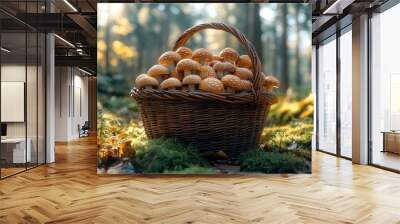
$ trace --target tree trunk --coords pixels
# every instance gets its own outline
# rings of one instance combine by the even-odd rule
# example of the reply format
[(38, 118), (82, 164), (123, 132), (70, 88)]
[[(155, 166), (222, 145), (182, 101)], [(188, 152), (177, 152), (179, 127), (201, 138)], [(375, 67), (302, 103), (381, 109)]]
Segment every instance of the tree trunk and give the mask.
[[(105, 39), (106, 45), (105, 56), (105, 60), (106, 72), (105, 72), (107, 76), (111, 76), (110, 63), (110, 49), (112, 44), (110, 41), (110, 32), (111, 26), (105, 26)], [(111, 10), (109, 5), (107, 5), (107, 14), (109, 15)], [(107, 17), (107, 25), (109, 22), (109, 17)]]
[(169, 50), (170, 47), (168, 46), (169, 42), (170, 31), (171, 19), (170, 19), (172, 16), (171, 8), (171, 4), (165, 4), (165, 15), (166, 15), (162, 21), (161, 26), (161, 40), (163, 40), (159, 42), (160, 46), (160, 48), (158, 48), (158, 50), (162, 49), (162, 52)]
[[(273, 64), (272, 71), (269, 71), (275, 74), (278, 78), (281, 78), (282, 76), (279, 66), (279, 59), (278, 55), (280, 55), (279, 51), (280, 47), (280, 44), (277, 32), (277, 27), (275, 26), (277, 25), (273, 26), (272, 34), (274, 43), (273, 53), (272, 56), (273, 60)], [(276, 17), (276, 21), (280, 20), (279, 19), (277, 15)]]
[(252, 39), (255, 48), (262, 63), (263, 59), (263, 53), (262, 51), (263, 49), (261, 37), (262, 33), (262, 26), (259, 14), (260, 12), (260, 5), (258, 4), (253, 4), (253, 10), (252, 14), (253, 18), (254, 29), (252, 34), (253, 40)]
[(300, 42), (301, 44), (300, 37), (300, 27), (299, 16), (300, 4), (296, 4), (295, 8), (295, 12), (296, 22), (295, 21), (296, 29), (296, 47), (295, 51), (296, 65), (296, 86), (299, 88), (301, 88), (302, 84), (302, 79), (301, 68), (300, 47)]
[(281, 46), (280, 53), (282, 54), (281, 69), (282, 76), (281, 89), (286, 92), (288, 88), (289, 82), (289, 68), (288, 53), (287, 42), (288, 36), (287, 32), (288, 28), (287, 16), (288, 12), (288, 4), (282, 4), (281, 7), (281, 13), (282, 29), (281, 42)]

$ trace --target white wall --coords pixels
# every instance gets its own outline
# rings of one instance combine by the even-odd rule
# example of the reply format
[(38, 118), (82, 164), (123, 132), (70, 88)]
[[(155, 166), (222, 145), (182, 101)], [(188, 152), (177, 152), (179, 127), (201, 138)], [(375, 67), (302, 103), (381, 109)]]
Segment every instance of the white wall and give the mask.
[(56, 75), (55, 108), (55, 124), (56, 128), (55, 137), (55, 141), (67, 141), (79, 138), (78, 125), (83, 125), (88, 119), (88, 78), (76, 68), (68, 67), (56, 67)]

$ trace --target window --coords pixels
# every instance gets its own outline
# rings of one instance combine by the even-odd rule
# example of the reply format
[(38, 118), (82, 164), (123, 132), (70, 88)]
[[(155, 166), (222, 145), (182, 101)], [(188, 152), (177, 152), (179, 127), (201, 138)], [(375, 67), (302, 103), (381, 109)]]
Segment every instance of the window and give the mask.
[(400, 38), (400, 34), (395, 27), (398, 27), (398, 21), (400, 21), (400, 5), (397, 5), (379, 14), (374, 15), (371, 20), (372, 37), (371, 62), (372, 69), (371, 76), (371, 100), (370, 98), (371, 110), (370, 112), (371, 126), (372, 154), (371, 155), (373, 164), (386, 167), (393, 169), (400, 170), (400, 105), (399, 101), (400, 91), (400, 67), (399, 58), (400, 46), (398, 41)]
[(336, 153), (336, 42), (335, 37), (332, 37), (331, 40), (319, 46), (318, 51), (318, 98), (317, 96), (318, 104), (318, 149), (328, 152), (332, 153)]
[(345, 157), (352, 158), (352, 36), (351, 27), (352, 26), (348, 27), (340, 37), (340, 154)]

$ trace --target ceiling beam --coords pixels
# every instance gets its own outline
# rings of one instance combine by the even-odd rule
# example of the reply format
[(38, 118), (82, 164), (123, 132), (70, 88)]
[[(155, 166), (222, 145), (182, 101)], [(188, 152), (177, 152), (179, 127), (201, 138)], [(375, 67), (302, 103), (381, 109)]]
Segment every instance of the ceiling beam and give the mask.
[(75, 13), (73, 14), (67, 14), (67, 16), (79, 26), (88, 34), (90, 38), (96, 38), (97, 34), (97, 30), (87, 21), (87, 19), (80, 14), (75, 14)]
[(58, 66), (67, 66), (82, 67), (86, 67), (93, 71), (96, 71), (97, 67), (97, 59), (90, 56), (55, 56), (55, 65)]

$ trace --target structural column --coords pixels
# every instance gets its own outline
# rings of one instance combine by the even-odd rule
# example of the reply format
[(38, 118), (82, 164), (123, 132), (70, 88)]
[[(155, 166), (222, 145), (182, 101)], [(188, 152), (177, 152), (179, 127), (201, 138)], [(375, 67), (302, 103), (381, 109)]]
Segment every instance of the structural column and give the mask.
[[(48, 33), (46, 36), (46, 97), (46, 163), (50, 163), (55, 162), (55, 146), (54, 142), (55, 130), (55, 43), (54, 34)], [(46, 1), (46, 12), (50, 13), (54, 11), (54, 7), (51, 1)]]
[(352, 71), (353, 75), (352, 84), (352, 93), (353, 97), (352, 104), (352, 159), (354, 163), (361, 164), (368, 164), (368, 15), (362, 15), (353, 19), (352, 28)]

